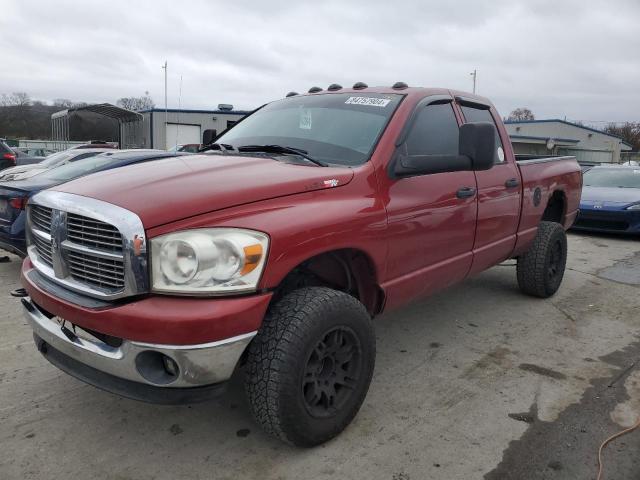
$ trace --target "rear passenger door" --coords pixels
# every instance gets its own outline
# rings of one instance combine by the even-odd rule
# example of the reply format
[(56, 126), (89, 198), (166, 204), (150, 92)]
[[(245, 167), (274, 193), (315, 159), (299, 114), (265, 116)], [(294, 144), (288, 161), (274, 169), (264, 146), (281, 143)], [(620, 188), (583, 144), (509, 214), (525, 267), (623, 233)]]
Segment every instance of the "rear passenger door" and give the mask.
[(491, 106), (457, 97), (456, 102), (466, 123), (477, 122), (492, 122), (496, 128), (496, 143), (494, 165), (490, 170), (476, 172), (478, 195), (478, 212), (476, 236), (473, 248), (474, 255), (471, 273), (476, 273), (492, 266), (507, 258), (515, 247), (517, 227), (519, 223), (521, 199), (520, 173), (509, 150), (509, 155), (505, 150), (505, 146), (510, 149), (509, 138), (497, 128), (497, 113)]

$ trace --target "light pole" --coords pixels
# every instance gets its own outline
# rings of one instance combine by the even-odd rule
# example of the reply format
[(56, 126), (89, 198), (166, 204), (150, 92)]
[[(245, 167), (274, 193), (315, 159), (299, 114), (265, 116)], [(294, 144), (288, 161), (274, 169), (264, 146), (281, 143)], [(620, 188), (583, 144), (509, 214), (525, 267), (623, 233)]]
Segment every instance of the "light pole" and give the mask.
[(475, 68), (474, 71), (469, 74), (473, 77), (473, 94), (477, 93), (476, 92), (476, 85), (477, 75), (477, 71)]
[(164, 128), (165, 134), (165, 147), (167, 142), (166, 136), (167, 132), (168, 117), (167, 106), (167, 62), (166, 60), (164, 64), (162, 67), (164, 70), (164, 88), (165, 110), (165, 124)]

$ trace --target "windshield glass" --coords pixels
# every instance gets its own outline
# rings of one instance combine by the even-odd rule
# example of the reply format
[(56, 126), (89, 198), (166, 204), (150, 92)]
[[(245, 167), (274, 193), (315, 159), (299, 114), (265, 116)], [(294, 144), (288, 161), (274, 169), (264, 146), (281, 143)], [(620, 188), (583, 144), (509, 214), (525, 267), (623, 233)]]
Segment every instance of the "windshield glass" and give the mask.
[(74, 153), (66, 151), (55, 153), (45, 157), (47, 158), (38, 164), (42, 166), (48, 168), (54, 166), (67, 160), (73, 157)]
[(98, 155), (67, 164), (54, 169), (51, 169), (37, 175), (38, 180), (64, 181), (68, 181), (95, 171), (114, 162), (114, 159), (110, 156), (102, 156)]
[(624, 168), (614, 168), (604, 169), (594, 168), (584, 173), (584, 185), (594, 187), (640, 188), (640, 169)]
[(400, 94), (350, 93), (292, 97), (271, 103), (239, 123), (215, 141), (220, 144), (231, 145), (236, 148), (249, 145), (277, 145), (295, 148), (306, 151), (310, 157), (331, 164), (350, 166), (359, 165), (367, 161), (379, 137), (402, 98)]

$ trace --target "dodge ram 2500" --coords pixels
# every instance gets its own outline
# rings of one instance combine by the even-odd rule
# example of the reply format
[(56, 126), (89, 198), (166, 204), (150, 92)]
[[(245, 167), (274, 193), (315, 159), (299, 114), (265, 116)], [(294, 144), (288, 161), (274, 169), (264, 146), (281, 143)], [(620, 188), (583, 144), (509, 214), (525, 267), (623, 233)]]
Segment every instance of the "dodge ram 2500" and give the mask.
[(235, 371), (245, 376), (246, 394), (254, 417), (265, 430), (291, 444), (306, 446), (321, 444), (341, 432), (356, 415), (370, 386), (376, 353), (372, 317), (459, 282), (507, 259), (517, 259), (517, 282), (524, 293), (544, 298), (556, 293), (564, 274), (567, 250), (565, 231), (576, 219), (582, 180), (579, 166), (573, 157), (516, 160), (499, 114), (486, 98), (445, 89), (409, 88), (400, 82), (392, 87), (370, 88), (360, 82), (349, 90), (333, 84), (326, 92), (316, 87), (304, 95), (293, 94), (261, 107), (215, 140), (204, 154), (166, 159), (94, 174), (39, 193), (28, 201), (28, 255), (22, 267), (24, 312), (40, 352), (55, 366), (97, 387), (139, 400), (168, 403), (201, 401), (219, 392)]

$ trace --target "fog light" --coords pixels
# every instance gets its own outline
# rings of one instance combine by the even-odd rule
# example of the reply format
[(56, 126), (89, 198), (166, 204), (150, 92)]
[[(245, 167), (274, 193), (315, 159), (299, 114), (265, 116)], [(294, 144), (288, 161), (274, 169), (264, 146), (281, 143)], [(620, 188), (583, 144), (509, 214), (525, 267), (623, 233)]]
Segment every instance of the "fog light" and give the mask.
[(177, 380), (179, 373), (179, 366), (173, 359), (157, 351), (148, 350), (140, 353), (136, 356), (135, 362), (138, 373), (149, 383), (157, 385), (167, 385)]

